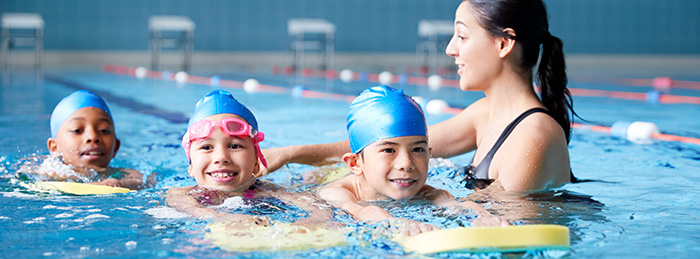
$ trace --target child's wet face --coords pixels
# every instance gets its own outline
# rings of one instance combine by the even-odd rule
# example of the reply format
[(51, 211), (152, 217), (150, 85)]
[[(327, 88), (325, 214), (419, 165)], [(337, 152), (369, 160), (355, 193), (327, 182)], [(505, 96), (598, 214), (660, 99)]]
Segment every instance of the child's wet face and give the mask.
[[(195, 178), (198, 185), (225, 191), (233, 191), (251, 181), (253, 172), (257, 171), (258, 164), (256, 153), (256, 149), (250, 137), (238, 138), (232, 138), (225, 134), (219, 127), (215, 127), (209, 138), (192, 142), (190, 149), (190, 155), (191, 163), (189, 169), (190, 176)], [(205, 118), (212, 121), (221, 120), (227, 117), (240, 117), (227, 114), (220, 114)]]
[(429, 149), (426, 136), (405, 136), (380, 140), (364, 148), (363, 153), (360, 159), (360, 167), (362, 168), (363, 174), (368, 183), (378, 195), (397, 200), (404, 200), (412, 198), (425, 184), (427, 178), (429, 158)]
[(85, 107), (76, 111), (68, 117), (60, 127), (55, 138), (49, 140), (49, 152), (61, 154), (60, 155), (65, 163), (78, 167), (97, 169), (106, 168), (111, 160), (115, 155), (119, 147), (119, 142), (116, 138), (114, 127), (112, 120), (103, 110), (93, 107)]

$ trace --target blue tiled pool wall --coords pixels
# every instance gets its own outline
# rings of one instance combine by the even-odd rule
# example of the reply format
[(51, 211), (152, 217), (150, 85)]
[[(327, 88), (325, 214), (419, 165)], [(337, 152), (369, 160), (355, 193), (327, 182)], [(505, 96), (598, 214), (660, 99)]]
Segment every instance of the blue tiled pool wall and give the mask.
[[(349, 1), (329, 0), (238, 0), (234, 1), (220, 0), (116, 0), (3, 0), (0, 4), (0, 12), (33, 12), (41, 14), (46, 23), (44, 47), (48, 50), (146, 50), (148, 37), (147, 24), (149, 15), (186, 15), (196, 23), (195, 48), (202, 51), (283, 51), (288, 49), (286, 22), (289, 18), (324, 18), (337, 25), (336, 50), (340, 52), (414, 52), (418, 40), (417, 24), (420, 19), (452, 20), (459, 0), (353, 0)], [(568, 53), (677, 54), (700, 54), (700, 5), (698, 0), (614, 0), (546, 0), (549, 9), (551, 32), (563, 39)]]

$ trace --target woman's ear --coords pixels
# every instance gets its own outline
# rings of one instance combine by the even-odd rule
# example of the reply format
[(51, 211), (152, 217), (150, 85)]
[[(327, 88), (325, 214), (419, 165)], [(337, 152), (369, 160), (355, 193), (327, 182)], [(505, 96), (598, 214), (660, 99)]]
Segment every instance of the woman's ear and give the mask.
[(194, 178), (193, 174), (192, 173), (192, 164), (190, 163), (188, 167), (188, 173), (190, 177)]
[(53, 138), (48, 138), (47, 141), (47, 147), (50, 153), (52, 153), (56, 152), (57, 148), (57, 143), (55, 139)]
[(507, 28), (502, 31), (504, 32), (511, 36), (510, 38), (505, 37), (501, 37), (497, 38), (497, 42), (499, 45), (498, 53), (500, 58), (504, 58), (508, 56), (515, 48), (516, 44), (516, 40), (514, 39), (516, 36), (515, 31), (511, 28)]
[(353, 153), (347, 153), (342, 156), (343, 161), (346, 165), (354, 174), (359, 176), (363, 174), (363, 171), (360, 165), (360, 163), (359, 159), (361, 159), (359, 154)]

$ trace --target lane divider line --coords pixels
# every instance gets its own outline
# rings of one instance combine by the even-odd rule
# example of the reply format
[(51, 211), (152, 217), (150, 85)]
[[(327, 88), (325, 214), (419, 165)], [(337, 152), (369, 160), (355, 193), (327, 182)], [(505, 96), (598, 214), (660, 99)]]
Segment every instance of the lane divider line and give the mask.
[[(646, 98), (645, 93), (634, 93), (610, 91), (585, 89), (577, 89), (571, 92), (578, 91), (578, 94), (586, 94), (590, 96), (596, 96), (607, 97), (614, 96), (615, 98), (636, 100)], [(355, 96), (324, 92), (309, 90), (302, 90), (299, 96), (304, 98), (333, 100), (351, 103)], [(659, 133), (652, 135), (652, 138), (660, 140), (680, 142), (700, 145), (700, 139), (688, 137)], [(131, 76), (135, 76), (135, 68), (115, 65), (105, 65), (102, 69), (106, 72)], [(588, 129), (595, 132), (600, 132), (608, 134), (611, 132), (611, 127), (576, 123), (572, 123), (572, 128)], [(258, 91), (281, 94), (289, 94), (290, 90), (284, 87), (260, 84)], [(196, 76), (188, 76), (187, 83), (201, 85), (211, 86), (212, 78)], [(218, 86), (230, 88), (243, 89), (243, 82), (232, 80), (218, 79)], [(154, 71), (147, 71), (146, 78), (162, 80), (174, 81), (174, 74), (163, 77), (164, 72)], [(443, 108), (442, 112), (448, 114), (457, 114), (464, 109), (460, 108), (448, 107)], [(699, 100), (688, 99), (700, 103), (700, 97)], [(668, 98), (682, 98), (679, 96), (675, 97), (665, 97)], [(369, 74), (367, 78), (372, 78)], [(666, 95), (662, 95), (662, 100)]]

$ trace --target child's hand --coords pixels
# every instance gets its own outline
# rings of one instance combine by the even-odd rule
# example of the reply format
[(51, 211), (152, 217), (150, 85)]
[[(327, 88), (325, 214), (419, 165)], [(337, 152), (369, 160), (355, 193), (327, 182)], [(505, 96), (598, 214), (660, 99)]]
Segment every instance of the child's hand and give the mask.
[(492, 214), (481, 206), (471, 201), (465, 201), (459, 204), (461, 207), (470, 209), (477, 214), (477, 218), (472, 221), (472, 226), (505, 226), (512, 225), (508, 221), (501, 218), (497, 216)]
[(248, 229), (254, 226), (260, 226), (267, 227), (271, 225), (269, 219), (261, 217), (255, 217), (247, 215), (237, 214), (221, 214), (217, 213), (217, 219), (214, 221), (222, 222), (226, 222), (226, 229), (233, 230), (243, 230)]
[(98, 185), (102, 185), (114, 187), (126, 187), (124, 184), (124, 183), (117, 179), (113, 178), (111, 178), (98, 182), (93, 182), (92, 184)]
[(480, 215), (475, 219), (472, 221), (471, 225), (474, 226), (501, 226), (503, 227), (511, 225), (508, 221), (501, 218), (497, 216), (490, 214), (486, 215)]
[(66, 179), (66, 175), (62, 173), (57, 173), (53, 171), (38, 171), (37, 173), (40, 175), (45, 176), (49, 178), (48, 180), (61, 181), (67, 180)]
[(397, 219), (400, 225), (399, 226), (400, 231), (403, 236), (413, 236), (418, 234), (441, 229), (439, 227), (429, 224), (412, 220), (404, 219)]

